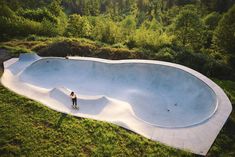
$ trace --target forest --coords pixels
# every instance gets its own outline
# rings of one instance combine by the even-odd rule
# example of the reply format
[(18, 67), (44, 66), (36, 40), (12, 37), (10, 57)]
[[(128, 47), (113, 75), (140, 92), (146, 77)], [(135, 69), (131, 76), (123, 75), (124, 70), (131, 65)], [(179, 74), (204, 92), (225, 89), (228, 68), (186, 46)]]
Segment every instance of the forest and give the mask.
[(234, 75), (235, 59), (234, 55), (235, 51), (235, 0), (150, 0), (59, 0), (41, 0), (37, 1), (33, 0), (2, 0), (0, 7), (0, 41), (6, 41), (15, 38), (34, 38), (38, 36), (51, 37), (84, 38), (97, 42), (111, 45), (116, 48), (126, 48), (130, 50), (137, 50), (145, 55), (147, 59), (158, 59), (183, 64), (199, 71), (208, 76), (228, 79), (232, 79)]
[[(21, 53), (34, 51), (43, 56), (61, 56), (74, 55), (105, 58), (110, 59), (146, 59), (167, 61), (184, 65), (198, 71), (210, 78), (222, 87), (230, 99), (234, 107), (235, 99), (235, 0), (0, 0), (0, 49), (6, 49), (14, 55)], [(139, 156), (160, 154), (160, 156), (194, 156), (184, 152), (183, 153), (147, 140), (121, 129), (116, 126), (84, 119), (77, 119), (67, 116), (64, 126), (55, 130), (53, 126), (60, 114), (44, 108), (37, 103), (12, 93), (0, 85), (0, 110), (5, 109), (0, 116), (0, 134), (5, 136), (0, 139), (0, 154), (17, 156), (24, 155), (52, 156), (57, 155), (73, 156), (72, 150), (76, 152), (73, 143), (78, 144), (83, 154), (77, 154), (77, 156), (96, 156), (105, 153), (107, 157), (119, 152), (128, 156)], [(235, 114), (233, 109), (231, 116), (207, 156), (234, 156), (235, 126)], [(48, 137), (47, 144), (49, 148), (46, 153), (44, 146), (29, 138), (29, 134), (35, 138)], [(88, 139), (88, 141), (80, 141), (74, 138), (76, 130), (82, 132), (79, 137)], [(66, 130), (66, 137), (70, 138), (74, 143), (56, 141), (57, 136), (64, 141), (68, 140), (64, 136)], [(109, 144), (113, 137), (121, 143)], [(14, 104), (24, 104), (15, 110)], [(31, 130), (23, 127), (32, 124)], [(124, 140), (128, 137), (133, 145)], [(18, 111), (23, 113), (15, 116)], [(29, 114), (35, 112), (35, 117)], [(9, 115), (13, 121), (8, 121)], [(72, 123), (79, 121), (79, 125)], [(25, 146), (18, 149), (18, 145)], [(11, 139), (17, 140), (11, 143)], [(97, 147), (93, 148), (94, 142)], [(44, 120), (46, 115), (48, 121)]]

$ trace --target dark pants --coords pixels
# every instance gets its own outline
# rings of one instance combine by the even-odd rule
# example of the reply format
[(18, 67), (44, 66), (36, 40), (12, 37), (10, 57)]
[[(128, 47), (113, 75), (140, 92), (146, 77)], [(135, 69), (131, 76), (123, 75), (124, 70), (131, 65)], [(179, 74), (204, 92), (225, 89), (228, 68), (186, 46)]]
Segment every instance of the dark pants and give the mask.
[(77, 106), (77, 99), (75, 98), (73, 99), (72, 100), (73, 105)]

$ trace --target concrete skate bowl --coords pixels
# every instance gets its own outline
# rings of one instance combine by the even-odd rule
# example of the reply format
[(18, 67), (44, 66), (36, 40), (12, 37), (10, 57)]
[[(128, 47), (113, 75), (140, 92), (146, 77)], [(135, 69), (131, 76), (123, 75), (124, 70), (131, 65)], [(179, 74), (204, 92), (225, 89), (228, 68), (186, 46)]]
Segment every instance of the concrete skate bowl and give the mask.
[[(231, 102), (221, 88), (208, 78), (197, 72), (187, 67), (176, 64), (166, 62), (146, 60), (118, 60), (116, 61), (85, 57), (68, 57), (68, 59), (53, 57), (48, 57), (42, 58), (34, 53), (29, 54), (23, 54), (16, 58), (10, 59), (4, 62), (4, 72), (1, 78), (2, 85), (15, 92), (37, 101), (50, 108), (57, 111), (79, 117), (89, 118), (102, 121), (110, 122), (137, 133), (149, 139), (161, 142), (167, 145), (196, 153), (202, 155), (206, 155), (230, 114), (232, 110)], [(72, 91), (76, 91), (78, 98), (79, 110), (74, 109), (71, 104), (71, 99), (69, 96)]]
[[(216, 111), (218, 104), (217, 98), (215, 92), (203, 81), (185, 69), (176, 67), (172, 64), (165, 65), (158, 62), (152, 61), (131, 60), (127, 61), (115, 61), (84, 59), (86, 60), (78, 59), (48, 58), (44, 58), (36, 61), (29, 66), (19, 74), (19, 77), (22, 82), (26, 82), (31, 85), (47, 89), (51, 89), (62, 86), (75, 91), (78, 95), (93, 96), (99, 96), (101, 95), (108, 99), (116, 100), (121, 102), (125, 102), (126, 107), (130, 107), (132, 115), (137, 119), (151, 125), (164, 128), (179, 128), (188, 127), (199, 124), (211, 118)], [(100, 111), (104, 105), (102, 105)]]

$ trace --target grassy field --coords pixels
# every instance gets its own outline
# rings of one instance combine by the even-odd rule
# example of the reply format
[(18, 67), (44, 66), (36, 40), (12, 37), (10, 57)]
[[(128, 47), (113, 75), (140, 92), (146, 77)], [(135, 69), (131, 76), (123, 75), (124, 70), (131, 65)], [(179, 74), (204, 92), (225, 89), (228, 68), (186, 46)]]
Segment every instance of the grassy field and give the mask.
[[(183, 151), (177, 150), (149, 140), (143, 137), (112, 124), (88, 119), (77, 118), (51, 110), (41, 104), (28, 99), (13, 93), (0, 85), (0, 136), (0, 156), (83, 156), (158, 156), (162, 157), (187, 156), (197, 156)], [(231, 157), (235, 156), (235, 136), (234, 134), (235, 130), (234, 111), (216, 140), (208, 155), (212, 157), (221, 156)], [(232, 90), (232, 94), (235, 90), (230, 88), (227, 90)], [(224, 84), (228, 84), (225, 80)]]
[[(183, 156), (194, 156), (193, 154), (166, 146), (157, 142), (152, 141), (132, 132), (118, 126), (104, 122), (88, 119), (78, 118), (51, 110), (43, 105), (22, 96), (20, 96), (8, 90), (0, 84), (0, 154), (1, 157), (20, 156), (32, 156), (36, 157), (38, 156), (42, 157), (51, 156), (142, 156), (159, 156), (165, 157), (170, 156), (174, 157)], [(22, 51), (22, 47), (18, 48), (13, 46), (1, 46), (11, 52), (10, 52), (13, 57)], [(0, 68), (0, 77), (2, 72), (2, 68)]]
[[(141, 136), (115, 125), (103, 122), (88, 119), (78, 118), (56, 112), (38, 103), (16, 94), (8, 90), (1, 85), (0, 86), (0, 156), (85, 156), (152, 156), (167, 157), (196, 156), (196, 155), (186, 152), (165, 146), (165, 145), (147, 139)], [(233, 109), (232, 114), (218, 136), (215, 142), (211, 148), (207, 156), (212, 157), (235, 157), (235, 114)], [(36, 47), (44, 46), (59, 39), (44, 40), (40, 38), (41, 42), (23, 41), (18, 40), (14, 42), (4, 43), (0, 43), (0, 47), (8, 50), (13, 56), (17, 55), (21, 52), (29, 52)], [(228, 95), (232, 103), (235, 104), (235, 82), (213, 79), (218, 84), (223, 88)], [(79, 42), (84, 42), (88, 45), (90, 41), (83, 41), (79, 40)], [(101, 47), (98, 42), (96, 47)]]
[(192, 154), (174, 149), (152, 141), (112, 124), (88, 119), (77, 118), (54, 111), (43, 106), (43, 105), (13, 93), (8, 90), (1, 85), (0, 86), (0, 136), (1, 134), (0, 143), (0, 156), (78, 156), (165, 156), (193, 156)]

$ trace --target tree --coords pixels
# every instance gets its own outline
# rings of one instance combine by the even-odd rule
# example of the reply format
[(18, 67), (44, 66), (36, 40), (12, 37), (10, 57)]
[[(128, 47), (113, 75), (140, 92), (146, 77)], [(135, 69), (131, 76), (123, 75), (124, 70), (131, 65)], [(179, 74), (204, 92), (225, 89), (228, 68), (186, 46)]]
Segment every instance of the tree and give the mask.
[(177, 16), (174, 25), (174, 33), (176, 37), (176, 42), (177, 42), (181, 45), (194, 50), (198, 50), (202, 47), (205, 42), (205, 33), (204, 31), (205, 27), (202, 21), (196, 12), (188, 10), (184, 10)]
[(64, 11), (63, 10), (63, 9), (61, 5), (62, 0), (61, 2), (61, 0), (54, 0), (49, 4), (48, 9), (51, 13), (53, 15), (57, 18), (57, 22), (55, 26), (58, 31), (59, 36), (60, 35), (63, 35), (66, 27), (67, 25), (67, 17)]
[(122, 38), (122, 35), (121, 30), (119, 26), (111, 20), (110, 20), (106, 22), (105, 26), (105, 30), (102, 35), (102, 41), (110, 44), (114, 44), (120, 42)]
[(48, 8), (51, 13), (55, 16), (60, 16), (62, 9), (61, 5), (59, 4), (61, 4), (61, 0), (53, 0), (50, 4)]
[(203, 20), (205, 24), (209, 29), (210, 30), (214, 30), (216, 28), (221, 17), (222, 16), (218, 13), (216, 12), (212, 12), (206, 16)]
[(157, 20), (153, 19), (151, 21), (149, 20), (145, 20), (142, 24), (142, 26), (146, 28), (146, 29), (150, 29), (150, 30), (162, 32), (162, 26)]
[(127, 44), (129, 48), (138, 47), (150, 50), (154, 52), (158, 50), (161, 46), (166, 45), (170, 45), (172, 41), (172, 36), (169, 35), (165, 33), (160, 33), (162, 32), (158, 30), (148, 29), (142, 24), (140, 28), (135, 31), (130, 38)]
[(235, 5), (233, 5), (233, 7), (226, 13), (224, 15), (221, 20), (220, 20), (216, 29), (215, 30), (213, 38), (213, 42), (218, 49), (226, 52), (235, 54)]
[(220, 14), (216, 12), (213, 12), (209, 14), (205, 17), (204, 18), (203, 20), (207, 28), (207, 34), (206, 32), (207, 39), (207, 43), (206, 41), (205, 47), (207, 48), (211, 47), (213, 34), (215, 29), (216, 28), (221, 17), (221, 15)]
[(105, 19), (104, 19), (100, 16), (96, 16), (98, 17), (94, 17), (92, 20), (90, 17), (90, 21), (92, 25), (91, 35), (92, 39), (100, 41), (102, 40), (102, 36), (105, 32)]
[(83, 16), (80, 21), (80, 26), (79, 33), (80, 31), (80, 36), (83, 37), (89, 38), (91, 33), (91, 26), (86, 16)]
[(24, 9), (22, 8), (17, 11), (17, 15), (21, 16), (28, 19), (39, 22), (41, 22), (46, 19), (47, 20), (53, 23), (57, 23), (57, 19), (56, 18), (52, 13), (48, 11), (48, 9), (44, 7), (45, 8), (31, 9)]
[(2, 17), (13, 18), (11, 17), (15, 16), (15, 14), (4, 2), (0, 2), (0, 16)]
[(87, 18), (88, 17), (83, 16), (82, 18), (81, 16), (77, 14), (72, 14), (74, 15), (70, 15), (69, 18), (68, 25), (66, 31), (67, 36), (82, 37), (89, 37), (91, 32), (91, 26)]
[(128, 16), (121, 22), (122, 29), (123, 27), (123, 32), (125, 36), (128, 36), (133, 33), (133, 32), (136, 28), (136, 22), (134, 16), (130, 16), (132, 15)]
[(121, 27), (116, 23), (110, 19), (100, 16), (99, 16), (94, 19), (91, 19), (90, 17), (91, 24), (92, 22), (91, 38), (96, 40), (111, 44), (115, 44), (121, 41), (123, 36), (121, 31)]
[(201, 0), (201, 5), (210, 11), (222, 12), (226, 12), (235, 2), (235, 0)]
[(10, 37), (21, 36), (26, 36), (30, 34), (39, 34), (41, 30), (42, 26), (40, 22), (33, 21), (16, 15), (7, 5), (0, 5), (0, 32), (1, 36), (0, 39), (6, 39)]

